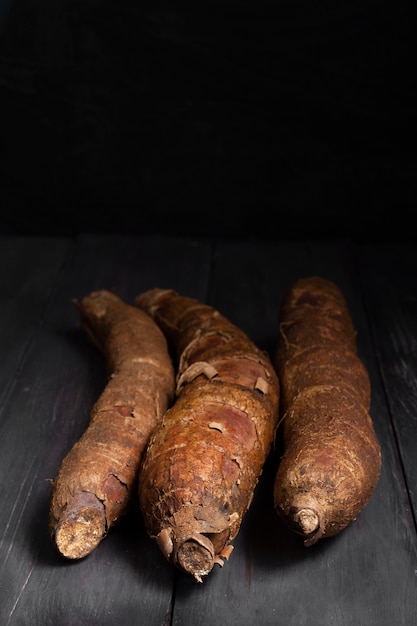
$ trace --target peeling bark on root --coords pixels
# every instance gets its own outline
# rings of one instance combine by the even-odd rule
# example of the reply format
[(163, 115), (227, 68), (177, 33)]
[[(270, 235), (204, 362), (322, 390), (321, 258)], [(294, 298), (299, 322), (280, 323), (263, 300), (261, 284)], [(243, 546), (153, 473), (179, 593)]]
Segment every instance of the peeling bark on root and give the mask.
[(272, 443), (278, 418), (279, 385), (277, 376), (268, 356), (259, 350), (240, 329), (209, 306), (169, 291), (155, 289), (140, 295), (135, 303), (153, 316), (165, 334), (178, 362), (177, 385), (177, 399), (152, 434), (143, 461), (139, 478), (139, 499), (148, 534), (156, 539), (163, 554), (169, 561), (201, 582), (217, 563), (221, 567), (233, 550), (232, 542), (239, 530), (243, 517), (251, 503), (254, 491)]
[(76, 304), (84, 327), (90, 338), (105, 357), (110, 377), (105, 388), (92, 408), (88, 427), (63, 459), (52, 485), (49, 513), (49, 530), (56, 547), (64, 557), (77, 559), (87, 555), (95, 548), (111, 527), (128, 509), (137, 484), (137, 474), (145, 446), (154, 427), (173, 400), (175, 379), (173, 366), (164, 335), (149, 315), (127, 304), (110, 291), (102, 290), (90, 294)]

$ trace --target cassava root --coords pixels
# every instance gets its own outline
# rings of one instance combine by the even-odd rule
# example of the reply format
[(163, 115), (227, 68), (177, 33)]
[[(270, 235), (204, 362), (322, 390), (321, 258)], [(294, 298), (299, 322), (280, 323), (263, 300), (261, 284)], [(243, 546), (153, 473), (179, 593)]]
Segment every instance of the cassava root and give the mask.
[(371, 498), (379, 478), (381, 466), (381, 451), (369, 412), (371, 393), (368, 373), (357, 353), (356, 334), (344, 295), (334, 283), (323, 278), (314, 276), (298, 280), (289, 290), (282, 303), (279, 320), (279, 337), (274, 363), (280, 380), (281, 390), (280, 404), (284, 450), (275, 479), (274, 490), (274, 504), (277, 514), (291, 529), (304, 538), (305, 546), (313, 545), (318, 539), (336, 535), (355, 519)]
[(49, 516), (50, 534), (60, 554), (69, 559), (79, 559), (91, 553), (105, 536), (110, 528), (126, 511), (136, 493), (138, 468), (151, 432), (173, 400), (175, 380), (173, 364), (169, 354), (166, 339), (152, 318), (136, 307), (128, 305), (112, 292), (101, 289), (74, 303), (79, 311), (82, 324), (91, 340), (104, 355), (109, 375), (107, 385), (92, 409), (88, 426), (83, 434), (64, 458), (52, 486)]
[(153, 432), (144, 456), (139, 477), (139, 501), (149, 535), (156, 540), (164, 556), (177, 567), (190, 574), (199, 582), (211, 571), (215, 563), (222, 565), (233, 549), (231, 542), (237, 535), (244, 515), (251, 503), (254, 491), (272, 443), (278, 418), (279, 390), (278, 378), (269, 357), (255, 346), (245, 333), (212, 307), (169, 290), (153, 289), (138, 296), (134, 303), (153, 317), (165, 334), (177, 361), (177, 398)]

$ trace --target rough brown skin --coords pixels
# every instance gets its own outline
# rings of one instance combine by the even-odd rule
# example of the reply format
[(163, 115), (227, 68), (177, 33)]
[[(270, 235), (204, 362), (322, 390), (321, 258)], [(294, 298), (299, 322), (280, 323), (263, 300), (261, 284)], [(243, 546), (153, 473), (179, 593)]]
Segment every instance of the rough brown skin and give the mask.
[(368, 374), (357, 353), (356, 334), (344, 296), (335, 284), (323, 278), (314, 276), (298, 280), (287, 293), (282, 304), (279, 323), (279, 339), (274, 361), (281, 385), (281, 408), (284, 450), (275, 479), (274, 490), (274, 505), (277, 513), (292, 530), (303, 537), (305, 546), (313, 545), (318, 539), (336, 535), (354, 520), (370, 499), (378, 481), (381, 467), (381, 452), (370, 415), (370, 383)]
[(279, 386), (275, 370), (268, 356), (257, 348), (243, 332), (212, 307), (171, 291), (155, 289), (139, 295), (134, 304), (150, 314), (160, 326), (178, 360), (177, 385), (177, 399), (153, 432), (142, 463), (139, 479), (139, 499), (145, 523), (150, 536), (155, 538), (166, 558), (177, 567), (190, 574), (200, 583), (216, 563), (222, 566), (233, 549), (231, 543), (238, 533), (243, 517), (249, 507), (266, 458), (272, 444), (278, 418)]
[(81, 321), (90, 338), (104, 355), (109, 373), (108, 383), (92, 409), (89, 424), (84, 433), (65, 457), (52, 486), (49, 517), (50, 534), (59, 552), (68, 559), (80, 559), (96, 548), (111, 527), (126, 511), (136, 493), (138, 468), (151, 432), (175, 396), (175, 373), (165, 337), (152, 318), (137, 308), (126, 304), (111, 291), (101, 290), (92, 293), (79, 302), (73, 301), (80, 313)]

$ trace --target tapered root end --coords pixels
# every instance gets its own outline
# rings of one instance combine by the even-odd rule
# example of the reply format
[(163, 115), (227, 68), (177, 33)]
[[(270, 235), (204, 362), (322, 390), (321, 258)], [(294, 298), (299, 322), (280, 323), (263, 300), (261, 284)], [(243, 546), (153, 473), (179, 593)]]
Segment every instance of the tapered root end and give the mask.
[(319, 521), (319, 517), (316, 511), (307, 508), (303, 508), (296, 512), (293, 516), (293, 522), (298, 528), (300, 533), (304, 535), (310, 535), (316, 532), (320, 525)]
[(290, 511), (285, 512), (278, 507), (276, 507), (276, 512), (293, 531), (304, 538), (304, 546), (311, 546), (323, 536), (325, 528), (322, 525), (319, 513), (314, 508), (306, 507), (291, 507)]
[(208, 575), (216, 564), (223, 566), (224, 560), (228, 560), (233, 548), (232, 544), (228, 544), (216, 555), (215, 547), (209, 537), (201, 533), (195, 532), (188, 536), (182, 535), (181, 540), (176, 540), (174, 532), (172, 528), (164, 528), (156, 538), (159, 546), (166, 558), (180, 569), (187, 573), (191, 574), (199, 583), (203, 582), (202, 577)]
[(200, 542), (193, 539), (189, 539), (182, 544), (179, 548), (176, 557), (178, 566), (185, 571), (193, 575), (198, 582), (202, 582), (202, 576), (209, 574), (213, 567), (215, 562), (214, 555), (214, 550), (212, 545), (208, 546), (202, 545)]
[(70, 559), (80, 559), (88, 555), (94, 550), (104, 537), (107, 531), (106, 519), (104, 505), (94, 494), (83, 492), (75, 497), (67, 506), (60, 519), (56, 527), (54, 535), (55, 544), (63, 557)]
[(297, 532), (305, 538), (303, 543), (307, 546), (313, 545), (323, 534), (320, 523), (320, 518), (316, 510), (308, 508), (303, 508), (293, 513), (293, 523)]

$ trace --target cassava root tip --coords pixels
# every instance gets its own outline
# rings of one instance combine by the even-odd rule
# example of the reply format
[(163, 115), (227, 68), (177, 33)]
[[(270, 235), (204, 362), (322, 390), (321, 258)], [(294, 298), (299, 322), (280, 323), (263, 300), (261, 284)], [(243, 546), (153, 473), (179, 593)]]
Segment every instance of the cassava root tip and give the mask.
[(303, 508), (297, 509), (292, 512), (292, 522), (294, 531), (298, 534), (304, 537), (304, 545), (308, 547), (313, 545), (315, 543), (322, 537), (324, 530), (320, 521), (320, 515), (314, 508), (304, 507)]
[(190, 538), (182, 543), (179, 547), (176, 556), (177, 565), (186, 572), (191, 573), (198, 582), (203, 582), (201, 577), (208, 574), (212, 569), (215, 561), (214, 548), (210, 540), (201, 535)]
[(55, 530), (55, 543), (60, 553), (65, 557), (69, 559), (81, 559), (91, 552), (98, 545), (105, 535), (107, 531), (106, 519), (104, 505), (94, 494), (86, 492), (81, 492), (74, 497), (72, 501), (68, 504)]
[(309, 546), (313, 545), (318, 539), (322, 537), (324, 529), (322, 525), (319, 512), (312, 506), (292, 506), (289, 511), (284, 511), (278, 504), (275, 508), (278, 515), (294, 532), (304, 538), (304, 545)]
[(212, 569), (215, 563), (223, 565), (223, 561), (215, 555), (215, 549), (210, 539), (202, 533), (195, 532), (188, 536), (182, 536), (181, 530), (177, 534), (182, 537), (180, 540), (176, 539), (176, 534), (173, 528), (164, 528), (156, 538), (157, 542), (165, 557), (185, 572), (192, 574), (198, 582), (202, 582), (202, 577), (208, 574)]
[(309, 508), (303, 508), (294, 513), (293, 519), (295, 524), (300, 530), (303, 535), (310, 535), (316, 531), (320, 527), (319, 518), (317, 512)]
[(157, 542), (165, 557), (171, 562), (183, 571), (192, 575), (196, 581), (202, 583), (203, 581), (202, 577), (208, 575), (216, 564), (223, 568), (224, 560), (228, 560), (233, 550), (233, 546), (228, 544), (217, 554), (214, 546), (211, 540), (205, 534), (196, 532), (179, 540), (175, 538), (175, 531), (171, 528), (164, 528), (156, 538)]

